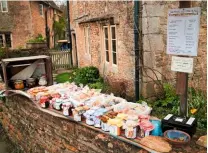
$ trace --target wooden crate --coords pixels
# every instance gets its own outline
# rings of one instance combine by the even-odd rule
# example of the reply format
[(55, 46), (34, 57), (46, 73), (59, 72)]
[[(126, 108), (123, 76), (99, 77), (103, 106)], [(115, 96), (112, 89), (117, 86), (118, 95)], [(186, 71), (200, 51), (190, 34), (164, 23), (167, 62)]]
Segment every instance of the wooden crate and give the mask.
[[(38, 56), (34, 56), (24, 57), (14, 58), (2, 59), (2, 64), (1, 62), (3, 73), (3, 79), (5, 83), (7, 90), (9, 87), (9, 81), (11, 77), (15, 74), (16, 74), (22, 70), (26, 67), (30, 65), (36, 61), (42, 59), (44, 61), (46, 74), (47, 84), (47, 85), (51, 85), (53, 84), (52, 69), (52, 65), (51, 58), (48, 56), (44, 55), (40, 55)], [(12, 65), (14, 65), (16, 66), (11, 68)]]

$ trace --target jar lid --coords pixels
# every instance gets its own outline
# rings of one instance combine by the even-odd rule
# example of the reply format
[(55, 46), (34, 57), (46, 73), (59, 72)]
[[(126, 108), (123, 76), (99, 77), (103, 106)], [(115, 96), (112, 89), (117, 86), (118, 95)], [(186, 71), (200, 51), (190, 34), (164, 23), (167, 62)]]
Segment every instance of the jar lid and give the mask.
[(15, 83), (22, 83), (24, 81), (22, 80), (15, 80)]

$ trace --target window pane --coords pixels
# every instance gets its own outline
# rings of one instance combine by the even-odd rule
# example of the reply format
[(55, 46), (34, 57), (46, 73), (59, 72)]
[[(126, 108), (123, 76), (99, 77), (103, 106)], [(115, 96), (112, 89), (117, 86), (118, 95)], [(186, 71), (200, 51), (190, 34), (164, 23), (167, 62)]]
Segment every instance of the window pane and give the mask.
[(43, 15), (43, 5), (41, 4), (39, 4), (39, 7), (40, 15)]
[(104, 28), (105, 38), (108, 38), (108, 28)]
[(112, 39), (116, 39), (115, 28), (116, 27), (111, 27)]
[(7, 11), (7, 1), (3, 1), (1, 2), (2, 4), (2, 8), (3, 10), (1, 11)]
[(5, 34), (6, 43), (6, 47), (11, 47), (11, 38), (10, 34)]
[(116, 52), (116, 40), (112, 40), (112, 51)]
[(109, 62), (109, 53), (110, 52), (106, 51), (106, 61)]
[(113, 52), (113, 64), (117, 64), (117, 60), (116, 55), (117, 57), (116, 53)]
[(108, 39), (105, 39), (105, 50), (109, 50), (108, 41)]

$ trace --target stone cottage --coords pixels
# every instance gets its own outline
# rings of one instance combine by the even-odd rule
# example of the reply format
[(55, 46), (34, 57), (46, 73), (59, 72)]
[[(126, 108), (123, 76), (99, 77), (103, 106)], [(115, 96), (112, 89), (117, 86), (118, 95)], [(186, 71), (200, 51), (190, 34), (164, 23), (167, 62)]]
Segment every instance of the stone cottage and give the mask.
[[(101, 75), (114, 87), (125, 93), (131, 97), (135, 96), (135, 90), (139, 91), (139, 94), (145, 97), (155, 97), (161, 89), (162, 83), (167, 82), (175, 83), (176, 73), (170, 70), (171, 56), (166, 54), (167, 22), (167, 18), (168, 10), (174, 8), (179, 8), (179, 1), (140, 1), (139, 4), (138, 9), (135, 9), (135, 1), (101, 1), (97, 2), (89, 1), (82, 2), (76, 1), (70, 1), (69, 10), (72, 36), (73, 62), (80, 67), (92, 65), (97, 67), (100, 71)], [(206, 54), (206, 30), (207, 26), (206, 21), (206, 2), (203, 1), (191, 2), (191, 7), (202, 7), (199, 41), (198, 52), (198, 56), (194, 58), (194, 73), (189, 76), (189, 85), (206, 91)], [(138, 48), (135, 48), (135, 33), (138, 32), (139, 34), (137, 45)], [(134, 26), (135, 22), (139, 22), (135, 28)], [(135, 84), (138, 80), (139, 84)]]
[(61, 12), (57, 6), (53, 1), (0, 1), (0, 47), (8, 47), (12, 49), (23, 48), (27, 47), (26, 46), (27, 41), (38, 36), (38, 34), (40, 34), (45, 38), (47, 38), (49, 48), (53, 48), (54, 46), (54, 37), (53, 24), (54, 20), (58, 20), (59, 17)]

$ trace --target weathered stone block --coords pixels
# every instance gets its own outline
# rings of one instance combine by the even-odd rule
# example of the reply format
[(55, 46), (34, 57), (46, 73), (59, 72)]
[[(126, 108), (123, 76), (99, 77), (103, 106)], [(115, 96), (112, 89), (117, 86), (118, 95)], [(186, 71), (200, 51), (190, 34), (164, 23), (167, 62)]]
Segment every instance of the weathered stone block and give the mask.
[[(161, 17), (159, 16), (164, 16), (164, 5), (161, 5), (157, 4), (155, 5), (143, 5), (143, 10), (142, 14), (143, 12), (143, 17), (148, 17), (146, 16), (151, 17), (159, 17), (157, 16)], [(148, 4), (148, 2), (146, 3)]]
[(144, 57), (143, 55), (144, 66), (147, 67), (151, 68), (155, 65), (155, 61), (154, 52), (145, 52), (143, 53)]
[(160, 21), (159, 17), (153, 17), (149, 18), (151, 17), (145, 17), (147, 18), (143, 18), (142, 21), (142, 33), (144, 34), (159, 33), (160, 31)]
[(143, 38), (143, 50), (146, 51), (157, 52), (161, 52), (163, 51), (165, 46), (164, 47), (163, 35), (161, 34), (146, 34), (148, 35), (144, 35)]

